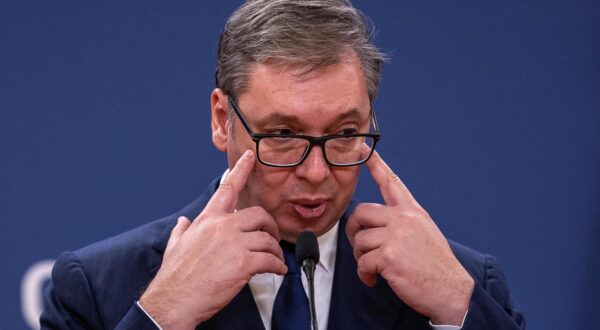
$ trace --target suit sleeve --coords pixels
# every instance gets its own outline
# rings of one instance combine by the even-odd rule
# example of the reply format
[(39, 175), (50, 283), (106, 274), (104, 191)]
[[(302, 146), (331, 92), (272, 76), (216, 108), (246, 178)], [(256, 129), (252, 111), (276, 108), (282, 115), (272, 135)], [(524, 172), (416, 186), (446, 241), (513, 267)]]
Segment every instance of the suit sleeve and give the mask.
[(468, 312), (463, 328), (467, 330), (475, 329), (479, 330), (490, 329), (525, 329), (525, 320), (516, 301), (511, 295), (504, 274), (500, 269), (495, 258), (486, 254), (485, 258), (483, 282), (476, 281)]
[[(103, 329), (107, 327), (99, 312), (93, 288), (90, 284), (79, 259), (72, 253), (68, 252), (63, 254), (57, 259), (52, 272), (52, 281), (44, 291), (44, 310), (40, 318), (41, 329)], [(156, 329), (155, 325), (139, 308), (134, 302), (131, 307), (123, 317), (115, 329)]]

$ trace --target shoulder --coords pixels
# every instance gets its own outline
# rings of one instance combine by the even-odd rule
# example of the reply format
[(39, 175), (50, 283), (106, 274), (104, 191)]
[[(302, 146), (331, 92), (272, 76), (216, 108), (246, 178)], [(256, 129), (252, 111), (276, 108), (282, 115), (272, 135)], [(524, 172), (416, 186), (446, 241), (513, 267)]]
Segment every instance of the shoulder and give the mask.
[(179, 211), (163, 218), (153, 221), (123, 233), (89, 245), (71, 253), (73, 257), (78, 259), (90, 273), (100, 272), (107, 269), (106, 265), (111, 265), (117, 269), (126, 269), (134, 266), (138, 269), (146, 269), (153, 266), (154, 258), (163, 254), (172, 229), (175, 225), (178, 217), (185, 216), (190, 219), (194, 219), (203, 209), (217, 187), (218, 178), (211, 182), (205, 191), (195, 200)]
[(82, 268), (86, 277), (92, 280), (96, 279), (101, 280), (103, 284), (116, 284), (112, 280), (116, 280), (118, 276), (131, 279), (137, 276), (129, 276), (128, 272), (135, 273), (147, 272), (152, 273), (158, 269), (172, 229), (175, 225), (178, 217), (183, 216), (193, 219), (201, 212), (217, 187), (218, 179), (215, 179), (199, 197), (181, 210), (161, 219), (153, 221), (126, 232), (92, 244), (72, 252), (63, 253), (57, 260), (54, 271), (60, 271), (62, 267), (72, 269), (75, 265)]
[(154, 221), (120, 234), (89, 245), (73, 252), (73, 254), (83, 261), (87, 261), (97, 263), (111, 263), (123, 257), (143, 254), (146, 253), (162, 240), (168, 237), (170, 229), (175, 225), (177, 215), (173, 215)]
[(201, 196), (180, 211), (164, 218), (151, 222), (121, 234), (84, 247), (73, 252), (64, 252), (57, 259), (52, 272), (52, 280), (45, 292), (45, 311), (42, 319), (49, 323), (56, 319), (62, 320), (69, 319), (92, 326), (100, 323), (107, 328), (113, 328), (122, 316), (130, 309), (132, 304), (139, 298), (158, 270), (162, 262), (163, 254), (172, 229), (175, 225), (177, 217), (184, 216), (193, 219), (201, 212), (218, 184), (216, 179)]
[(171, 216), (147, 224), (122, 234), (93, 244), (73, 252), (64, 252), (57, 258), (52, 273), (52, 281), (45, 292), (45, 309), (41, 319), (43, 324), (64, 326), (63, 322), (73, 322), (84, 327), (94, 328), (99, 327), (114, 328), (141, 295), (154, 276), (162, 261), (162, 253), (158, 248), (161, 236), (168, 236), (169, 229), (175, 221)]
[(490, 255), (481, 253), (458, 243), (449, 240), (450, 247), (458, 260), (474, 279), (475, 283), (475, 287), (464, 326), (465, 329), (486, 329), (491, 324), (502, 325), (501, 328), (512, 329), (520, 329), (525, 328), (525, 320), (518, 303), (512, 295), (510, 291), (508, 283), (502, 270), (496, 258)]
[(76, 260), (86, 271), (91, 278), (103, 272), (118, 269), (122, 272), (130, 268), (143, 269), (148, 269), (153, 266), (157, 258), (161, 257), (163, 251), (161, 248), (163, 241), (165, 246), (168, 239), (170, 231), (176, 223), (176, 215), (172, 215), (146, 224), (126, 232), (92, 244), (77, 250), (71, 253), (69, 252), (62, 254), (57, 261), (57, 265), (60, 265), (61, 259), (67, 256), (71, 256), (67, 259)]
[(454, 254), (459, 261), (474, 279), (477, 282), (487, 289), (489, 281), (493, 281), (506, 286), (506, 280), (497, 259), (491, 255), (482, 253), (454, 241), (448, 240), (450, 246)]

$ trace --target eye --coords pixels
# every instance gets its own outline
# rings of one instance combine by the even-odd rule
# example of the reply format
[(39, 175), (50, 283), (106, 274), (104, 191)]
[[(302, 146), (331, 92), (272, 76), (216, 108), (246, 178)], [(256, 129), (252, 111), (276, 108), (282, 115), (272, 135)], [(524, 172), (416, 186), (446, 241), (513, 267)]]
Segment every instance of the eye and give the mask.
[(353, 128), (346, 128), (339, 131), (338, 135), (349, 135), (356, 134), (358, 133), (357, 129)]
[(275, 129), (277, 130), (273, 130), (269, 131), (269, 134), (286, 135), (292, 135), (295, 133), (292, 130), (288, 129)]

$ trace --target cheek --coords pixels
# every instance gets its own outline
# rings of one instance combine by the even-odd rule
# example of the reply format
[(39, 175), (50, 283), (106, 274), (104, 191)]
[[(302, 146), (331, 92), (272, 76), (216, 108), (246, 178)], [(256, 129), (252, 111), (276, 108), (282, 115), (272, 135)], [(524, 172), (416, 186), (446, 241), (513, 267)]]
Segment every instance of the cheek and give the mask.
[(360, 166), (353, 166), (355, 167), (337, 168), (333, 171), (333, 175), (337, 184), (338, 188), (338, 192), (344, 196), (352, 195), (354, 193), (360, 172)]
[(246, 150), (251, 150), (255, 152), (255, 145), (248, 135), (244, 130), (244, 128), (240, 126), (242, 124), (236, 123), (230, 128), (228, 128), (227, 151), (228, 164), (230, 169), (234, 167), (237, 161)]
[[(265, 166), (257, 162), (254, 169), (248, 177), (246, 187), (242, 194), (245, 207), (259, 205), (271, 212), (286, 212), (283, 201), (287, 198), (302, 195), (312, 189), (296, 178), (293, 169), (285, 168), (274, 168)], [(339, 212), (349, 201), (354, 193), (360, 171), (360, 167), (351, 167), (347, 168), (332, 168), (331, 174), (326, 181), (321, 184), (314, 192), (320, 191), (334, 197), (335, 212)]]
[(261, 205), (267, 210), (275, 208), (279, 205), (285, 190), (286, 184), (290, 176), (290, 172), (289, 169), (280, 169), (268, 167), (261, 164), (257, 162), (254, 169), (248, 177), (247, 185), (249, 192), (249, 199), (253, 201), (252, 205)]

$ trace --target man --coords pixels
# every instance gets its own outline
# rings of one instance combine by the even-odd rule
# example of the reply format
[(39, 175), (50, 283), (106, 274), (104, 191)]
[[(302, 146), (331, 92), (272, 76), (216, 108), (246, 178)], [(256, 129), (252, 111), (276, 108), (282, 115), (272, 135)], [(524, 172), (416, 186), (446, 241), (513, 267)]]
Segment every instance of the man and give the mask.
[[(258, 0), (245, 2), (229, 19), (219, 42), (216, 78), (218, 87), (211, 93), (212, 139), (215, 146), (227, 154), (229, 170), (192, 204), (176, 214), (72, 253), (64, 253), (56, 262), (52, 283), (45, 294), (45, 310), (40, 320), (43, 328), (149, 328), (178, 329), (207, 328), (229, 329), (292, 328), (291, 324), (279, 323), (288, 313), (278, 310), (281, 283), (287, 281), (289, 252), (280, 241), (294, 243), (299, 233), (308, 229), (318, 235), (322, 256), (315, 275), (317, 319), (320, 328), (345, 329), (460, 329), (511, 329), (524, 327), (524, 322), (493, 259), (445, 239), (425, 210), (415, 201), (408, 190), (374, 149), (380, 136), (372, 103), (376, 94), (383, 56), (371, 43), (364, 19), (346, 0)], [(352, 202), (361, 164), (365, 164), (381, 190), (385, 205)], [(305, 308), (293, 305), (290, 313)]]

